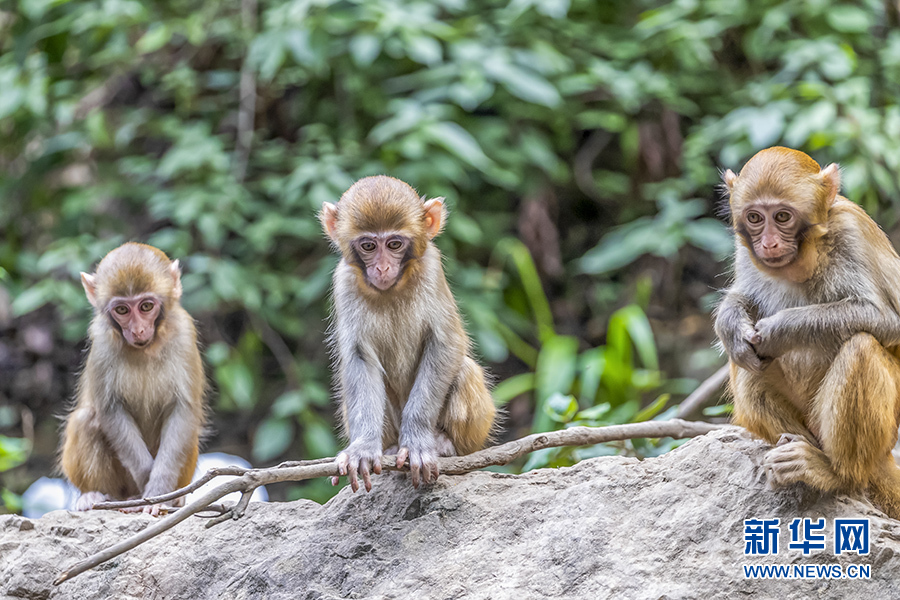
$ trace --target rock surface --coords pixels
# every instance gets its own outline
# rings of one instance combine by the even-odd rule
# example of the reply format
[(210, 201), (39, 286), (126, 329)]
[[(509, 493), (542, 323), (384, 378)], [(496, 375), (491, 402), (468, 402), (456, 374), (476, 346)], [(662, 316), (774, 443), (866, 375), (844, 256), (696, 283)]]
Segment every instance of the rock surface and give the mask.
[[(135, 549), (54, 588), (51, 582), (60, 572), (76, 562), (146, 527), (152, 517), (105, 512), (81, 513), (54, 512), (34, 521), (16, 516), (0, 517), (0, 597), (36, 600), (48, 598), (275, 599), (386, 598), (444, 599), (617, 598), (678, 599), (711, 598), (900, 598), (900, 522), (889, 519), (862, 498), (821, 496), (800, 485), (775, 492), (766, 490), (759, 468), (767, 446), (732, 427), (696, 439), (661, 457), (644, 460), (616, 457), (589, 459), (572, 468), (540, 470), (521, 475), (478, 472), (462, 476), (443, 476), (431, 488), (415, 491), (402, 474), (380, 476), (371, 494), (352, 494), (347, 487), (324, 507), (310, 501), (275, 504), (253, 503), (244, 518), (205, 530), (203, 519), (192, 518)], [(744, 565), (870, 565), (870, 579), (744, 579)], [(871, 553), (863, 556), (833, 553), (833, 518), (869, 518)], [(744, 518), (781, 518), (778, 556), (744, 556)], [(804, 556), (801, 550), (789, 550), (789, 524), (795, 517), (826, 518), (826, 548)]]

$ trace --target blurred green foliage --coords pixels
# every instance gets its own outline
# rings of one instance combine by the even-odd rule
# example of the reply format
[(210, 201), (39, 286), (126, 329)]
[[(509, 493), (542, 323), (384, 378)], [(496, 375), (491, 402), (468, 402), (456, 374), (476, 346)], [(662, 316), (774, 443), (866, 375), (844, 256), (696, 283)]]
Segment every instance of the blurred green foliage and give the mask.
[[(0, 435), (0, 474), (22, 464), (26, 461), (32, 449), (30, 440), (23, 438), (16, 438)], [(21, 511), (21, 496), (0, 485), (0, 511), (17, 512)]]
[[(574, 423), (620, 422), (653, 416), (667, 394), (648, 323), (627, 268), (648, 253), (681, 264), (698, 251), (723, 259), (732, 242), (714, 215), (719, 168), (738, 168), (754, 151), (776, 143), (802, 148), (823, 162), (841, 162), (845, 192), (891, 228), (900, 216), (900, 38), (896, 6), (870, 0), (861, 3), (691, 0), (608, 3), (579, 0), (249, 0), (145, 2), (134, 0), (22, 0), (0, 6), (0, 284), (8, 290), (16, 319), (51, 305), (61, 344), (84, 338), (89, 312), (77, 279), (109, 250), (126, 240), (145, 241), (184, 261), (185, 306), (202, 324), (217, 416), (246, 429), (255, 462), (271, 462), (283, 455), (325, 456), (337, 449), (330, 416), (328, 358), (322, 344), (331, 270), (335, 264), (314, 215), (324, 201), (334, 201), (358, 177), (382, 172), (404, 179), (429, 196), (446, 196), (452, 209), (447, 232), (438, 241), (479, 355), (508, 378), (497, 386), (498, 401), (532, 393), (537, 407), (532, 425), (539, 430)], [(545, 220), (526, 216), (530, 204), (544, 207)], [(529, 242), (524, 231), (555, 233)]]

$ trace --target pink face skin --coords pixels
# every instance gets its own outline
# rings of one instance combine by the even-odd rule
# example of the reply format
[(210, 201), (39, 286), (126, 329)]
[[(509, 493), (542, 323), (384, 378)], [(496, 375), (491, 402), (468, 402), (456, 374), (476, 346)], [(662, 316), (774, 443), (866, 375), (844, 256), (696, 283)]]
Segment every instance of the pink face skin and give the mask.
[(361, 235), (353, 243), (354, 248), (361, 260), (365, 265), (365, 278), (368, 283), (379, 290), (385, 291), (392, 287), (398, 280), (403, 269), (403, 264), (410, 241), (405, 237), (392, 232)]
[(109, 315), (119, 326), (126, 342), (131, 346), (139, 349), (147, 347), (153, 340), (155, 333), (155, 324), (161, 310), (161, 300), (153, 294), (143, 294), (132, 297), (115, 297), (110, 300), (107, 310)]
[(803, 224), (792, 209), (780, 204), (759, 204), (748, 208), (743, 215), (743, 230), (750, 239), (752, 244), (754, 253), (759, 260), (768, 267), (776, 268), (788, 265), (796, 258), (799, 249), (798, 238)]

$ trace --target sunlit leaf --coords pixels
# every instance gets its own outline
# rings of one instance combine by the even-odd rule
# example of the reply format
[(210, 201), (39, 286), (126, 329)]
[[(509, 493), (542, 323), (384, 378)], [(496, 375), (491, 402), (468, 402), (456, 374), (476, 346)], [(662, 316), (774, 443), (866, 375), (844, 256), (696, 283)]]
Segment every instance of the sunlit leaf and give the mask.
[(268, 418), (261, 423), (253, 436), (252, 455), (254, 462), (261, 463), (268, 462), (284, 453), (288, 448), (293, 440), (294, 430), (290, 420), (282, 418)]

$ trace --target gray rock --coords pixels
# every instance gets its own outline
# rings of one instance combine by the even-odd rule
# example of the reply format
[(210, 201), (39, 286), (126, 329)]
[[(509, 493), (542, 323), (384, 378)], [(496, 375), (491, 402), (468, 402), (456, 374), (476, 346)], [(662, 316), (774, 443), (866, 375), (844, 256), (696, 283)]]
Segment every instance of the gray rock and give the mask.
[[(98, 512), (80, 514), (56, 511), (34, 521), (13, 515), (0, 518), (0, 595), (5, 598), (138, 598), (251, 599), (408, 598), (521, 600), (554, 597), (596, 599), (609, 598), (685, 599), (740, 598), (900, 598), (900, 522), (891, 520), (862, 498), (822, 496), (800, 485), (780, 491), (767, 491), (759, 467), (767, 446), (734, 427), (695, 439), (667, 455), (642, 461), (620, 457), (593, 458), (568, 469), (546, 469), (519, 475), (478, 472), (462, 476), (444, 476), (428, 489), (416, 491), (400, 473), (378, 477), (372, 494), (342, 492), (324, 506), (308, 501), (274, 504), (252, 503), (245, 518), (206, 530), (196, 517), (95, 569), (53, 588), (52, 581), (65, 567), (146, 527), (151, 516)], [(744, 579), (744, 565), (869, 565), (870, 579)], [(744, 556), (744, 518), (781, 518), (780, 552), (775, 556)], [(833, 554), (833, 518), (867, 518), (870, 522), (870, 554)], [(815, 550), (808, 556), (789, 548), (789, 523), (796, 517), (826, 518), (826, 550)]]

